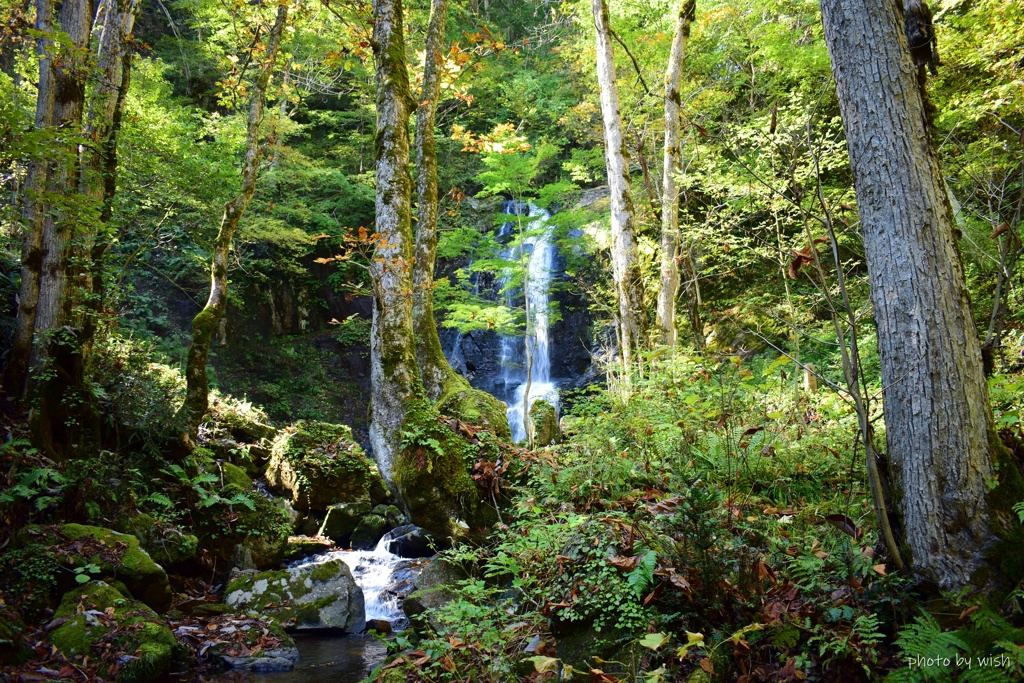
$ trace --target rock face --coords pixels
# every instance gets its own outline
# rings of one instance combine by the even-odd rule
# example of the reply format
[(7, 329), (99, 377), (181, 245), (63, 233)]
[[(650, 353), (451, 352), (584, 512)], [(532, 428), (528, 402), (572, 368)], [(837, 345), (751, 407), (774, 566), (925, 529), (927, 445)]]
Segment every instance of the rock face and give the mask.
[(55, 622), (61, 623), (50, 632), (50, 640), (54, 647), (67, 656), (91, 655), (94, 644), (106, 639), (112, 634), (119, 650), (131, 654), (119, 661), (120, 665), (110, 679), (123, 683), (143, 683), (160, 679), (168, 673), (177, 643), (172, 633), (153, 611), (139, 601), (128, 599), (113, 587), (101, 581), (92, 581), (65, 595), (55, 615)]
[(274, 441), (265, 476), (270, 486), (275, 492), (285, 496), (297, 510), (326, 510), (332, 503), (347, 502), (365, 502), (373, 504), (383, 502), (387, 494), (382, 480), (375, 466), (352, 437), (351, 430), (348, 426), (308, 421), (299, 421), (289, 428), (282, 430)]
[(365, 627), (364, 601), (362, 591), (355, 583), (349, 568), (340, 559), (325, 563), (297, 567), (286, 570), (256, 573), (241, 577), (230, 583), (225, 593), (225, 604), (241, 611), (255, 611), (262, 615), (272, 617), (287, 628), (298, 630), (323, 629), (341, 629), (350, 633), (360, 633)]
[(544, 400), (537, 400), (532, 405), (530, 411), (530, 425), (533, 432), (533, 442), (536, 447), (547, 446), (559, 442), (561, 437), (557, 411), (552, 404)]
[(134, 536), (99, 527), (76, 524), (66, 524), (55, 527), (28, 527), (22, 531), (22, 540), (49, 546), (75, 544), (79, 550), (71, 559), (72, 568), (77, 569), (90, 565), (100, 568), (97, 577), (121, 582), (133, 596), (158, 612), (164, 612), (169, 608), (172, 595), (166, 572), (140, 545), (140, 541)]

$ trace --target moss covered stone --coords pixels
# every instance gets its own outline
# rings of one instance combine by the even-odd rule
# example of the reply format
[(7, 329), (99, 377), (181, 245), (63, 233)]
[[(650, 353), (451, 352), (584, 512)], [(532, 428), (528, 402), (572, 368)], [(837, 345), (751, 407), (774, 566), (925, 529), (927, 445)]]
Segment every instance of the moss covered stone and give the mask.
[(319, 530), (317, 535), (329, 539), (340, 546), (347, 545), (352, 534), (363, 517), (371, 512), (371, 505), (367, 502), (358, 502), (354, 503), (345, 503), (329, 506), (324, 521)]
[(223, 479), (225, 484), (232, 484), (239, 487), (244, 491), (252, 490), (252, 480), (245, 470), (238, 466), (228, 462), (224, 462), (220, 464)]
[(162, 522), (145, 513), (139, 513), (120, 525), (120, 530), (135, 536), (143, 548), (156, 562), (170, 566), (179, 565), (194, 558), (198, 549), (198, 538), (173, 525)]
[(306, 536), (292, 536), (288, 538), (284, 558), (285, 561), (290, 561), (302, 559), (325, 552), (331, 549), (333, 545), (330, 541), (324, 538), (314, 538)]
[(71, 568), (81, 568), (92, 564), (100, 569), (99, 577), (123, 582), (132, 595), (158, 612), (165, 612), (170, 605), (172, 595), (166, 572), (141, 546), (139, 539), (134, 536), (99, 527), (77, 524), (65, 524), (59, 526), (37, 527), (27, 527), (22, 533), (33, 541), (46, 546), (59, 546), (71, 541), (87, 540), (95, 544), (92, 549), (86, 542), (84, 554), (70, 556)]
[(404, 438), (402, 447), (393, 465), (393, 479), (401, 493), (412, 523), (425, 529), (440, 540), (465, 536), (468, 530), (481, 530), (493, 523), (495, 514), (482, 500), (475, 484), (468, 474), (468, 467), (473, 455), (470, 445), (438, 419), (438, 411), (424, 399), (416, 399), (410, 403), (403, 429)]
[(469, 387), (468, 382), (450, 384), (448, 390), (438, 399), (437, 408), (440, 413), (489, 430), (499, 437), (507, 440), (512, 438), (507, 418), (507, 405), (489, 393)]
[(225, 603), (237, 610), (254, 612), (274, 619), (285, 627), (298, 630), (330, 628), (342, 629), (350, 633), (362, 632), (365, 624), (364, 605), (362, 590), (356, 585), (348, 566), (338, 559), (325, 562), (303, 565), (286, 570), (251, 574), (237, 579), (229, 584), (225, 594)]
[(530, 426), (533, 433), (533, 443), (535, 447), (546, 446), (560, 442), (561, 436), (558, 415), (555, 406), (544, 400), (535, 400), (531, 406), (530, 411)]
[(374, 504), (384, 501), (387, 495), (383, 482), (375, 466), (352, 437), (351, 430), (348, 426), (309, 421), (299, 421), (289, 428), (281, 431), (274, 441), (266, 474), (267, 479), (272, 489), (288, 498), (293, 506), (300, 510), (324, 510), (333, 503), (352, 502), (366, 502)]
[(352, 533), (350, 543), (352, 548), (358, 550), (369, 550), (373, 549), (386, 532), (388, 526), (385, 517), (375, 514), (369, 514), (362, 518), (357, 526)]
[(50, 633), (50, 643), (66, 656), (72, 657), (88, 655), (92, 652), (93, 646), (113, 632), (117, 648), (124, 654), (112, 679), (121, 683), (144, 683), (162, 678), (168, 673), (176, 647), (176, 642), (172, 633), (153, 611), (141, 602), (127, 598), (111, 586), (101, 581), (93, 581), (67, 593), (55, 615), (65, 621)]

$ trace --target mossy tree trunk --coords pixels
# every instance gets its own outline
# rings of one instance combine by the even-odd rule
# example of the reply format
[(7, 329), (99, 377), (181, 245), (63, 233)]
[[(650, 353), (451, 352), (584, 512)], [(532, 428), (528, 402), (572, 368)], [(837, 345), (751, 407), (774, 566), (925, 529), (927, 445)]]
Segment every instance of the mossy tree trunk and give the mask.
[(417, 167), (416, 185), (418, 218), (416, 230), (412, 278), (414, 339), (418, 368), (426, 397), (437, 405), (443, 413), (473, 424), (487, 427), (500, 436), (506, 437), (510, 435), (503, 403), (489, 394), (472, 388), (467, 380), (452, 369), (442, 350), (433, 305), (433, 296), (439, 204), (435, 136), (435, 115), (440, 95), (442, 74), (438, 66), (444, 55), (443, 43), (448, 4), (448, 0), (433, 0), (427, 29), (423, 83), (418, 99), (416, 114), (415, 156)]
[[(681, 101), (679, 93), (683, 61), (692, 23), (695, 13), (695, 0), (682, 0), (666, 72), (664, 105), (665, 119), (664, 165), (661, 209), (662, 215), (660, 288), (657, 306), (657, 326), (660, 332), (662, 344), (674, 348), (676, 341), (676, 298), (680, 285), (679, 260), (679, 191), (675, 177), (682, 171), (682, 158), (680, 136)], [(701, 339), (700, 332), (695, 330), (695, 338)]]
[(395, 464), (402, 450), (403, 428), (410, 403), (423, 397), (413, 338), (413, 307), (412, 284), (413, 245), (411, 222), (411, 178), (409, 172), (409, 140), (408, 121), (414, 106), (408, 81), (401, 0), (376, 0), (373, 7), (374, 17), (373, 46), (376, 70), (377, 98), (376, 151), (376, 231), (379, 239), (370, 268), (374, 296), (371, 335), (371, 420), (369, 436), (381, 473), (393, 488)]
[(611, 36), (610, 19), (606, 0), (592, 0), (596, 32), (597, 73), (604, 130), (605, 156), (611, 204), (611, 259), (618, 310), (619, 339), (624, 381), (628, 385), (634, 362), (635, 352), (640, 348), (646, 331), (641, 275), (639, 269), (634, 231), (635, 216), (630, 188), (628, 151), (623, 137)]
[(1018, 554), (1022, 529), (1008, 507), (1024, 497), (1020, 474), (1001, 446), (990, 408), (979, 343), (957, 246), (952, 215), (915, 68), (911, 60), (898, 3), (882, 0), (848, 3), (841, 0), (821, 0), (823, 20), (854, 177), (877, 328), (888, 449), (897, 511), (903, 526), (903, 552), (913, 572), (941, 588), (953, 590), (970, 585), (989, 586), (996, 577), (989, 573), (1000, 555), (999, 538), (1009, 539)]
[(423, 78), (416, 115), (415, 153), (417, 168), (416, 186), (418, 218), (415, 236), (415, 262), (413, 270), (413, 316), (417, 359), (425, 393), (430, 400), (437, 401), (449, 386), (461, 380), (445, 359), (439, 338), (433, 307), (433, 293), (439, 207), (436, 151), (434, 125), (441, 84), (441, 72), (437, 64), (443, 60), (443, 41), (449, 0), (432, 0), (426, 39)]
[[(23, 211), (25, 231), (21, 257), (21, 281), (15, 333), (4, 374), (4, 389), (8, 396), (21, 399), (26, 393), (35, 329), (43, 259), (43, 222), (46, 210), (43, 198), (51, 170), (49, 161), (37, 160), (30, 164), (24, 192), (25, 198)], [(36, 0), (36, 24), (37, 38), (36, 49), (39, 65), (39, 77), (34, 127), (40, 131), (53, 126), (56, 81), (51, 53), (53, 46), (53, 0)]]
[(186, 371), (187, 388), (185, 402), (181, 409), (187, 430), (188, 441), (192, 440), (208, 407), (207, 362), (211, 341), (226, 309), (228, 293), (228, 272), (229, 254), (233, 236), (255, 191), (259, 170), (260, 151), (259, 138), (267, 91), (276, 62), (282, 37), (288, 18), (288, 5), (282, 2), (278, 7), (275, 21), (268, 35), (264, 55), (254, 56), (261, 64), (250, 98), (244, 159), (239, 193), (225, 205), (219, 231), (213, 245), (211, 263), (211, 286), (207, 303), (192, 321), (193, 339), (188, 352)]

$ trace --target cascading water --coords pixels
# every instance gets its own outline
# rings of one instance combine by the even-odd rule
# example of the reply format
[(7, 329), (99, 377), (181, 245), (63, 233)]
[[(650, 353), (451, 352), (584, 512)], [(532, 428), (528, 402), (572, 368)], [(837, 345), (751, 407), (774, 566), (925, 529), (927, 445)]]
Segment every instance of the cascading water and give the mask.
[(400, 557), (390, 552), (389, 547), (392, 541), (391, 534), (386, 534), (371, 551), (332, 551), (296, 562), (293, 567), (321, 564), (339, 559), (349, 566), (356, 584), (363, 592), (366, 621), (381, 620), (389, 622), (394, 630), (400, 630), (408, 624), (401, 607), (401, 598), (414, 577), (416, 561)]
[[(556, 251), (547, 222), (551, 213), (534, 205), (522, 206), (515, 202), (508, 202), (504, 209), (506, 213), (519, 215), (526, 214), (530, 222), (528, 231), (538, 233), (528, 236), (520, 247), (509, 249), (504, 255), (506, 259), (514, 259), (518, 253), (529, 253), (524, 299), (529, 319), (526, 337), (503, 336), (501, 340), (501, 362), (508, 405), (507, 414), (513, 440), (522, 441), (526, 439), (524, 416), (534, 401), (542, 398), (557, 408), (558, 392), (550, 376), (549, 319), (550, 289)], [(513, 307), (514, 292), (506, 292), (506, 306)]]

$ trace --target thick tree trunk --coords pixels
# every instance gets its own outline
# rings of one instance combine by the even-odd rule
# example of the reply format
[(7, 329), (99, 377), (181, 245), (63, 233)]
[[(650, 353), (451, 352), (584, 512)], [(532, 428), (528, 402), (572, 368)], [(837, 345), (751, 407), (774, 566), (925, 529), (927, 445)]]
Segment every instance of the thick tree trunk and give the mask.
[(219, 231), (214, 243), (211, 264), (211, 286), (207, 304), (195, 317), (192, 324), (193, 339), (188, 352), (186, 371), (187, 388), (185, 401), (182, 408), (189, 439), (193, 439), (200, 423), (208, 408), (207, 360), (212, 336), (218, 327), (227, 305), (229, 252), (234, 233), (255, 191), (259, 170), (259, 137), (268, 86), (275, 66), (281, 40), (288, 17), (288, 5), (282, 2), (278, 8), (275, 22), (267, 38), (266, 53), (258, 58), (262, 65), (252, 91), (248, 116), (246, 145), (239, 193), (226, 204)]
[(682, 0), (666, 72), (664, 105), (665, 122), (664, 166), (662, 192), (661, 279), (657, 308), (657, 325), (660, 331), (662, 344), (672, 347), (676, 345), (676, 299), (680, 285), (679, 264), (679, 192), (675, 177), (681, 172), (680, 123), (681, 105), (679, 93), (683, 60), (692, 22), (695, 14), (695, 0)]
[(426, 37), (424, 75), (416, 115), (415, 153), (418, 173), (416, 182), (418, 218), (415, 239), (415, 262), (413, 270), (413, 315), (417, 358), (425, 393), (430, 400), (437, 401), (449, 386), (460, 379), (445, 359), (439, 338), (433, 308), (434, 271), (436, 255), (438, 212), (438, 183), (434, 124), (441, 83), (438, 61), (443, 58), (442, 45), (447, 14), (448, 0), (433, 0)]
[(605, 155), (611, 203), (611, 258), (619, 316), (620, 351), (624, 369), (623, 379), (628, 383), (635, 352), (642, 342), (645, 330), (642, 285), (637, 259), (634, 231), (634, 213), (629, 180), (628, 154), (622, 132), (608, 9), (605, 0), (592, 0), (596, 30), (597, 70), (604, 127)]
[(986, 556), (1005, 529), (993, 511), (993, 503), (1019, 493), (1020, 475), (1002, 451), (990, 410), (980, 348), (954, 234), (953, 218), (926, 120), (921, 94), (896, 3), (886, 0), (867, 0), (857, 3), (822, 0), (823, 19), (854, 176), (878, 333), (888, 449), (897, 507), (902, 523), (905, 560), (919, 576), (947, 589), (990, 581), (978, 572), (986, 566)]
[[(35, 161), (30, 165), (25, 187), (25, 232), (21, 261), (21, 281), (15, 334), (4, 375), (4, 389), (9, 397), (23, 398), (26, 391), (34, 337), (43, 257), (43, 224), (45, 213), (42, 194), (49, 181), (50, 165), (43, 161)], [(40, 130), (53, 126), (55, 91), (54, 65), (50, 55), (53, 45), (53, 0), (36, 0), (37, 53), (39, 62), (39, 79), (35, 120), (35, 127)]]
[(371, 334), (371, 421), (369, 436), (381, 473), (390, 486), (394, 486), (394, 466), (402, 448), (402, 430), (410, 403), (424, 395), (416, 361), (413, 337), (411, 190), (408, 121), (414, 107), (407, 74), (401, 0), (376, 0), (374, 4), (374, 27), (373, 44), (377, 82), (376, 169), (376, 232), (380, 237), (370, 269), (374, 292), (373, 319)]

